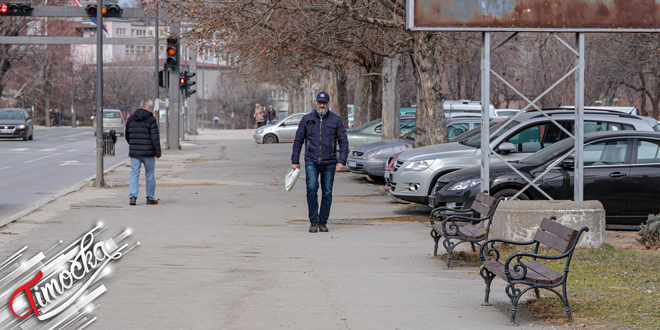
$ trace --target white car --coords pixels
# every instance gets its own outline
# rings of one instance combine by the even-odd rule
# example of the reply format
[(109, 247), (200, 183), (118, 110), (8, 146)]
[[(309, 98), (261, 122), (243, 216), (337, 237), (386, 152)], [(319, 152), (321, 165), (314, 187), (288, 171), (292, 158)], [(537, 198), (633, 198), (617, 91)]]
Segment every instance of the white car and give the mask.
[(302, 118), (306, 113), (296, 113), (287, 117), (279, 123), (275, 124), (262, 126), (255, 131), (254, 137), (256, 144), (268, 144), (290, 142), (294, 141), (296, 132), (299, 124)]

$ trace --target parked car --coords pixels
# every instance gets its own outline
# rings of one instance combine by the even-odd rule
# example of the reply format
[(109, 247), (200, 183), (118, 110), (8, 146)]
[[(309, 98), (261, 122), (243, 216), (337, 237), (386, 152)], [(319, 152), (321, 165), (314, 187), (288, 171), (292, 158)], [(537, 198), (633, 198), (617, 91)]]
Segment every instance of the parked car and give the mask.
[[(121, 110), (113, 109), (103, 109), (103, 133), (109, 132), (113, 129), (119, 136), (124, 136), (125, 128), (125, 120), (123, 114)], [(93, 128), (95, 137), (97, 134), (96, 128), (97, 124), (95, 117), (91, 117), (93, 124)]]
[[(401, 153), (391, 171), (387, 174), (393, 196), (406, 201), (428, 204), (428, 197), (437, 178), (451, 172), (480, 164), (481, 150), (481, 135), (476, 131), (474, 136), (461, 142), (455, 142), (418, 148)], [(507, 161), (518, 160), (565, 138), (567, 134), (538, 111), (530, 111), (520, 115), (514, 120), (505, 120), (490, 128), (490, 147)], [(636, 130), (647, 131), (660, 130), (660, 124), (654, 119), (615, 112), (585, 111), (584, 118), (584, 132), (627, 130)], [(575, 114), (573, 110), (549, 110), (545, 113), (567, 130), (573, 133)]]
[(277, 124), (262, 126), (256, 130), (253, 136), (257, 144), (267, 144), (291, 142), (294, 141), (296, 132), (301, 119), (307, 113), (296, 113), (287, 117)]
[(515, 109), (496, 109), (495, 112), (497, 116), (506, 117), (511, 117), (523, 111)]
[[(348, 130), (347, 131), (349, 146), (349, 151), (360, 145), (380, 141), (382, 140), (382, 119), (378, 119)], [(406, 115), (400, 117), (401, 129), (401, 135), (404, 135), (415, 129), (415, 115)]]
[[(606, 212), (606, 224), (637, 225), (643, 223), (650, 214), (660, 213), (660, 206), (657, 202), (657, 197), (660, 193), (660, 133), (640, 131), (609, 131), (585, 134), (583, 192), (585, 200), (599, 200), (603, 205)], [(539, 188), (555, 200), (570, 200), (574, 198), (574, 152), (562, 161), (561, 158), (571, 151), (574, 146), (574, 139), (567, 138), (539, 151), (519, 161), (509, 163), (531, 181), (547, 169), (551, 168), (549, 172), (537, 181)], [(480, 189), (481, 166), (475, 166), (453, 172), (439, 178), (433, 189), (430, 204), (437, 205), (451, 203), (455, 208), (469, 208)], [(490, 166), (490, 191), (493, 197), (512, 197), (522, 189), (527, 183), (507, 165), (501, 163)], [(518, 199), (548, 199), (540, 192), (531, 186), (519, 195)]]
[[(413, 129), (399, 139), (375, 142), (361, 145), (356, 147), (349, 152), (347, 167), (352, 173), (368, 175), (372, 177), (384, 177), (386, 167), (390, 158), (395, 155), (407, 150), (412, 149), (412, 145), (415, 137)], [(459, 135), (481, 125), (481, 116), (451, 116), (447, 118), (449, 139), (452, 139)]]
[(26, 110), (15, 108), (7, 108), (3, 109), (0, 109), (0, 138), (21, 138), (25, 141), (29, 140), (33, 140), (34, 131), (33, 128), (33, 119)]

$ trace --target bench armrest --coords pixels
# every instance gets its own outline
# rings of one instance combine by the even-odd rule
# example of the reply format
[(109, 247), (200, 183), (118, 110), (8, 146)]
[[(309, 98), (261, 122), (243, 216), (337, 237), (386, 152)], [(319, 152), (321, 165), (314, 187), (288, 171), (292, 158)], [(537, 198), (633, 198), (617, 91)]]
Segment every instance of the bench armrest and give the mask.
[[(504, 268), (507, 279), (509, 281), (524, 280), (527, 274), (527, 266), (523, 263), (522, 258), (525, 257), (537, 258), (549, 260), (553, 260), (562, 259), (572, 254), (572, 249), (567, 252), (563, 254), (555, 256), (550, 256), (542, 255), (534, 253), (522, 252), (515, 253), (508, 257), (504, 264)], [(516, 260), (511, 269), (516, 272), (521, 273), (517, 276), (511, 274), (509, 268), (511, 263), (515, 258)]]
[[(502, 243), (506, 243), (516, 245), (530, 245), (536, 242), (532, 240), (523, 242), (513, 241), (502, 239), (497, 238), (493, 238), (485, 241), (482, 245), (480, 249), (479, 256), (483, 263), (486, 259), (484, 254), (484, 250), (489, 259), (493, 259), (493, 256), (495, 256), (494, 259), (498, 261), (500, 254), (497, 248), (495, 248), (495, 243), (501, 242)], [(486, 247), (490, 244), (490, 248)]]
[[(451, 211), (451, 213), (460, 214), (465, 214), (474, 212), (471, 210), (458, 210), (451, 208), (439, 207), (432, 210), (430, 216), (430, 220), (431, 224), (434, 224), (434, 217), (439, 217), (444, 218), (453, 216), (451, 215), (446, 215), (442, 214), (442, 210), (443, 211)], [(434, 215), (437, 213), (441, 213), (440, 215)]]

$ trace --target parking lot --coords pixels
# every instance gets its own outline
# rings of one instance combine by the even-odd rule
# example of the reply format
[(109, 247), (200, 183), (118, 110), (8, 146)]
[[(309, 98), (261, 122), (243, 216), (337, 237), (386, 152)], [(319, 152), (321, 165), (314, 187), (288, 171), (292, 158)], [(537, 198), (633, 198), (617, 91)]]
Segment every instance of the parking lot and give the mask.
[[(382, 185), (374, 185), (351, 173), (339, 173), (336, 178), (329, 233), (309, 234), (303, 176), (291, 192), (284, 191), (283, 178), (289, 166), (291, 144), (255, 145), (250, 131), (202, 131), (200, 135), (183, 142), (183, 151), (167, 152), (157, 163), (157, 197), (161, 201), (157, 206), (144, 205), (144, 189), (140, 193), (137, 206), (128, 206), (128, 166), (120, 166), (105, 178), (114, 187), (106, 189), (86, 187), (45, 206), (4, 228), (13, 235), (3, 234), (2, 253), (6, 256), (27, 244), (31, 251), (46, 251), (56, 239), (71, 240), (99, 219), (109, 223), (111, 232), (130, 227), (141, 245), (115, 265), (116, 271), (105, 284), (109, 290), (99, 298), (95, 329), (137, 328), (162, 329), (266, 329), (280, 327), (299, 329), (428, 329), (442, 327), (507, 329), (510, 303), (504, 292), (504, 282), (495, 280), (491, 295), (492, 306), (482, 306), (484, 285), (476, 263), (458, 262), (453, 270), (444, 270), (444, 261), (432, 257), (432, 245), (425, 211), (417, 211), (409, 205), (394, 203), (380, 192)], [(521, 328), (549, 329), (558, 325), (535, 321), (523, 307), (518, 313)]]

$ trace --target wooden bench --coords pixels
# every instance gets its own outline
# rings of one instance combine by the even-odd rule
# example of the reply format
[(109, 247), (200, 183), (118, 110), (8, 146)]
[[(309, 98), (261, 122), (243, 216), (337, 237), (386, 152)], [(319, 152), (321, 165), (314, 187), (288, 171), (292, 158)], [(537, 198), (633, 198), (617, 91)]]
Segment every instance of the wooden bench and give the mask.
[[(504, 198), (496, 199), (480, 191), (471, 205), (470, 210), (462, 211), (450, 208), (436, 208), (432, 210), (430, 218), (432, 229), (430, 233), (435, 242), (434, 251), (434, 256), (437, 256), (438, 244), (441, 237), (444, 237), (443, 245), (447, 252), (447, 269), (450, 269), (451, 257), (452, 252), (460, 243), (469, 242), (472, 246), (472, 250), (476, 252), (475, 244), (481, 246), (480, 242), (487, 240), (489, 233), (493, 215), (499, 203)], [(485, 231), (481, 230), (474, 225), (487, 220)], [(463, 222), (459, 226), (457, 222)], [(470, 217), (466, 215), (473, 215)]]
[[(482, 262), (480, 273), (486, 284), (484, 305), (488, 305), (491, 282), (496, 275), (508, 282), (505, 291), (512, 303), (510, 324), (514, 326), (518, 302), (522, 295), (530, 289), (534, 289), (537, 299), (539, 295), (539, 289), (546, 289), (553, 292), (559, 296), (565, 307), (569, 322), (572, 322), (572, 316), (567, 297), (566, 286), (570, 263), (574, 250), (582, 233), (589, 230), (585, 225), (579, 231), (557, 223), (555, 216), (543, 219), (535, 235), (534, 240), (526, 242), (518, 242), (499, 239), (489, 239), (481, 246), (480, 255)], [(517, 245), (528, 245), (535, 244), (534, 253), (523, 252), (513, 253), (505, 262), (499, 261), (500, 253), (495, 247), (496, 242), (507, 243)], [(536, 261), (537, 258), (550, 260), (567, 259), (563, 273), (559, 273)], [(541, 244), (560, 252), (560, 255), (550, 256), (537, 254)], [(562, 293), (558, 292), (555, 287), (562, 286)]]

